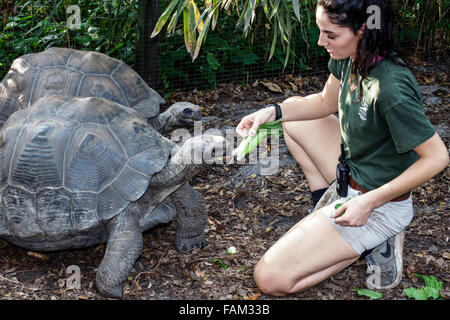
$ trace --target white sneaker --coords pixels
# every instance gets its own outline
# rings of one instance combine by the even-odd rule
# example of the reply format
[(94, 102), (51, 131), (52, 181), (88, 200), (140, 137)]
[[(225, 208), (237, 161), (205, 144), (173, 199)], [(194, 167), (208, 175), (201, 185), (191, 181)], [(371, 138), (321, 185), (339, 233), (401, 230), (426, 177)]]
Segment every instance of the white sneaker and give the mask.
[(400, 282), (402, 278), (403, 264), (403, 256), (404, 230), (402, 232), (393, 237), (392, 237), (377, 247), (369, 254), (365, 258), (367, 265), (367, 269), (370, 274), (366, 279), (366, 284), (369, 289), (373, 289), (384, 290), (396, 287)]

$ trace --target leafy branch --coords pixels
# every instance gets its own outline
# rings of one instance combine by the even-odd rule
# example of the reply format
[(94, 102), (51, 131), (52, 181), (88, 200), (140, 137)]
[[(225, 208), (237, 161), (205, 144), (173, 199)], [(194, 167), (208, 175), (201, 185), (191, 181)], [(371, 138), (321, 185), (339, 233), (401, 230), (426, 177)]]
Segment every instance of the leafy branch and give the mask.
[(214, 30), (217, 24), (219, 17), (221, 11), (229, 15), (233, 12), (237, 13), (239, 18), (235, 27), (242, 26), (244, 35), (247, 36), (257, 16), (263, 16), (267, 20), (264, 25), (271, 33), (271, 39), (269, 61), (273, 56), (278, 42), (280, 42), (286, 55), (284, 62), (285, 67), (289, 59), (291, 42), (290, 41), (292, 31), (296, 28), (298, 24), (302, 24), (303, 18), (301, 11), (301, 4), (299, 0), (244, 0), (204, 0), (202, 6), (203, 10), (201, 14), (199, 8), (194, 0), (172, 0), (160, 17), (152, 33), (152, 37), (158, 35), (168, 21), (167, 32), (170, 34), (174, 33), (178, 26), (178, 20), (183, 14), (183, 29), (185, 45), (186, 49), (190, 54), (193, 61), (196, 59), (210, 29)]

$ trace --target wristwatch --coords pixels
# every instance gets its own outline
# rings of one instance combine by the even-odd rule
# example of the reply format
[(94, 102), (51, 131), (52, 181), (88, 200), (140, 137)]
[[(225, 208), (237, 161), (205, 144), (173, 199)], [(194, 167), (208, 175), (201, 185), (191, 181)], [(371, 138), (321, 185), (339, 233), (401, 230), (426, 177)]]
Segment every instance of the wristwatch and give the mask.
[(272, 107), (272, 105), (275, 109), (275, 121), (282, 118), (282, 114), (280, 105), (276, 103), (270, 103), (265, 106), (267, 107)]

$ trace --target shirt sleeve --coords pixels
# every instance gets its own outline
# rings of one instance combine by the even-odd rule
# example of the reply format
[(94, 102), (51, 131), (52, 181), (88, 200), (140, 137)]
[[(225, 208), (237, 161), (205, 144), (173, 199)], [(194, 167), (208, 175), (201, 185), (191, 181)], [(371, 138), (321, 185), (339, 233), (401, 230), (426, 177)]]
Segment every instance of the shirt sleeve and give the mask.
[(425, 113), (422, 105), (416, 101), (408, 99), (408, 100), (405, 99), (388, 109), (385, 113), (385, 117), (389, 127), (396, 149), (398, 153), (404, 153), (413, 149), (430, 138), (435, 134), (436, 130), (429, 120)]
[(341, 70), (339, 62), (337, 60), (330, 58), (329, 62), (328, 63), (328, 68), (331, 73), (339, 80), (341, 80)]

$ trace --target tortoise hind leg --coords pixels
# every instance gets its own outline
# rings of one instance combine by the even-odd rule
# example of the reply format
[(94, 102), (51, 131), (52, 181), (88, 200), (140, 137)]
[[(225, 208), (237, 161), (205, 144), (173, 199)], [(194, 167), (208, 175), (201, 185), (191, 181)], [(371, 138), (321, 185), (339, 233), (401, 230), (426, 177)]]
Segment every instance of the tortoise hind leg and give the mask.
[(109, 222), (109, 238), (104, 257), (98, 269), (96, 276), (97, 287), (101, 295), (112, 298), (122, 298), (123, 294), (123, 282), (127, 279), (132, 268), (135, 262), (142, 252), (143, 246), (143, 239), (141, 231), (129, 207)]
[(206, 222), (206, 211), (205, 202), (202, 194), (186, 183), (170, 196), (176, 207), (177, 211), (177, 225), (174, 243), (175, 248), (179, 251), (181, 251), (189, 247), (194, 247), (203, 248), (206, 244), (204, 230)]

